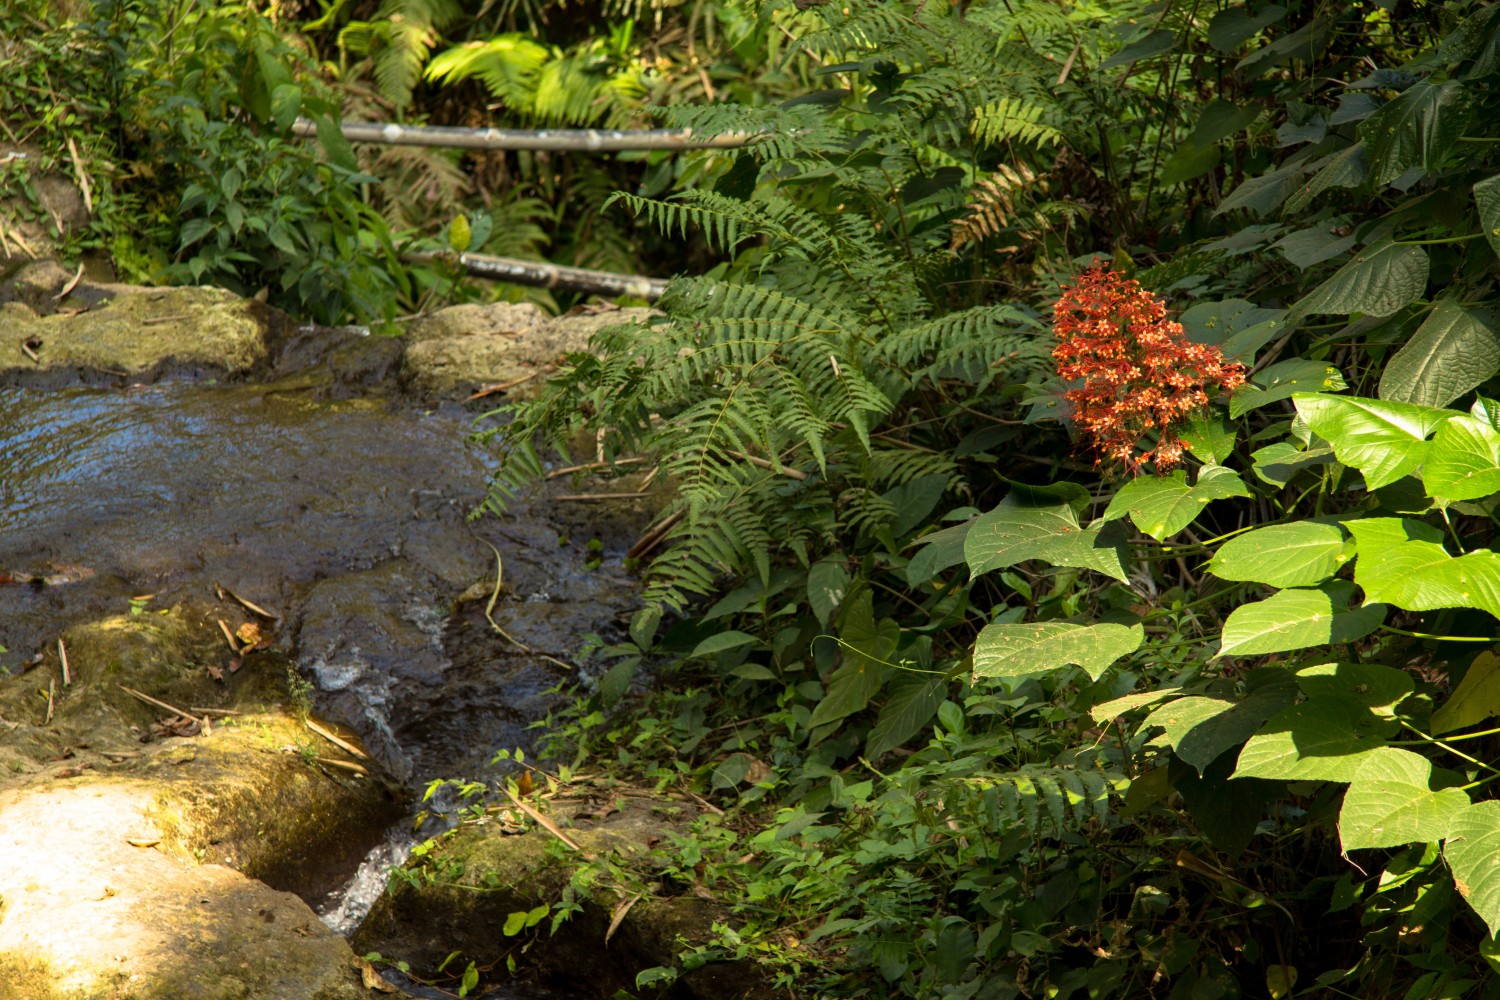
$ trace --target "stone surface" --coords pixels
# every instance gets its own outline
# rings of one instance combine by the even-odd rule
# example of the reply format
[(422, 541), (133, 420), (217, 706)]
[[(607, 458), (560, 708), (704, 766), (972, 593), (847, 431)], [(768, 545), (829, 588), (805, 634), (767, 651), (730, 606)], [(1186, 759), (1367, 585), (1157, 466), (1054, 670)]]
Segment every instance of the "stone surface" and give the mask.
[[(401, 809), (401, 797), (374, 775), (360, 776), (346, 765), (367, 765), (303, 726), (286, 705), (285, 672), (272, 662), (252, 663), (221, 684), (208, 669), (228, 651), (185, 608), (165, 614), (124, 615), (75, 626), (61, 637), (68, 661), (66, 684), (57, 648), (39, 666), (0, 685), (0, 993), (2, 1000), (198, 998), (205, 1000), (353, 1000), (366, 995), (347, 943), (323, 925), (305, 901), (284, 888), (316, 895), (353, 866)], [(173, 714), (134, 697), (125, 686), (181, 708), (218, 707), (208, 732), (194, 725), (162, 726)]]
[(440, 310), (409, 325), (404, 375), (412, 390), (427, 397), (465, 397), (478, 389), (514, 382), (511, 387), (488, 398), (496, 403), (534, 398), (545, 374), (566, 354), (586, 351), (594, 334), (607, 326), (637, 322), (652, 314), (649, 309), (601, 307), (593, 311), (549, 319), (531, 304), (497, 303), (489, 306), (463, 305)]
[[(406, 865), (411, 877), (395, 879), (353, 939), (355, 949), (406, 962), (415, 970), (431, 972), (456, 949), (479, 967), (504, 969), (503, 957), (518, 941), (502, 933), (508, 916), (558, 901), (574, 870), (571, 852), (517, 810), (493, 810), (483, 822), (468, 822), (432, 842), (427, 852)], [(521, 967), (525, 977), (547, 984), (565, 985), (576, 999), (613, 997), (619, 989), (632, 990), (636, 973), (649, 967), (674, 965), (676, 954), (708, 939), (713, 922), (729, 920), (728, 910), (714, 901), (689, 894), (637, 899), (611, 934), (613, 911), (623, 901), (610, 890), (601, 890), (553, 934), (545, 921), (537, 927)], [(611, 855), (623, 862), (659, 846), (670, 832), (681, 831), (696, 814), (696, 806), (639, 790), (579, 788), (539, 806), (582, 851), (591, 856)], [(765, 999), (774, 995), (748, 962), (710, 963), (681, 976), (667, 996), (705, 1000)], [(515, 832), (523, 821), (529, 830)]]
[(0, 346), (0, 378), (33, 377), (39, 373), (84, 371), (144, 379), (165, 370), (185, 370), (208, 374), (242, 374), (262, 365), (268, 360), (271, 331), (279, 316), (268, 307), (215, 288), (138, 289), (127, 286), (91, 286), (84, 291), (98, 295), (97, 304), (79, 313), (41, 315), (20, 299), (38, 297), (30, 288), (0, 306), (0, 328), (6, 335)]

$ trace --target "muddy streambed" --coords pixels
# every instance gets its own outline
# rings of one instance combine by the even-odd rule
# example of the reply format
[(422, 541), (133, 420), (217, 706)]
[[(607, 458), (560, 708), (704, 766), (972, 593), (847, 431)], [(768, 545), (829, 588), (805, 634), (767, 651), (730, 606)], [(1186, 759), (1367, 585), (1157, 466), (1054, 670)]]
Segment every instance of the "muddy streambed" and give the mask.
[[(470, 519), (494, 456), (467, 438), (475, 414), (459, 404), (414, 401), (398, 389), (399, 344), (347, 331), (317, 331), (295, 340), (261, 378), (233, 383), (181, 377), (149, 382), (95, 375), (89, 384), (5, 385), (0, 393), (0, 669), (18, 677), (70, 627), (115, 615), (183, 608), (206, 624), (225, 616), (237, 596), (276, 617), (257, 618), (264, 648), (185, 666), (221, 676), (224, 687), (259, 684), (308, 685), (317, 716), (349, 727), (400, 786), (417, 791), (432, 777), (485, 777), (494, 751), (534, 741), (526, 727), (556, 703), (547, 690), (568, 674), (552, 660), (570, 661), (587, 634), (617, 630), (632, 606), (636, 589), (617, 556), (633, 530), (630, 516), (611, 512), (604, 565), (588, 568), (591, 509), (534, 498), (504, 518)], [(363, 897), (379, 893), (381, 868), (403, 845), (379, 828), (369, 830), (366, 848), (381, 847), (358, 881)], [(325, 889), (356, 874), (341, 860), (336, 868), (291, 889), (337, 915)], [(529, 650), (501, 638), (483, 617), (496, 583), (497, 549), (503, 561), (503, 587), (494, 606), (494, 619)], [(354, 918), (348, 909), (332, 918), (347, 933)]]

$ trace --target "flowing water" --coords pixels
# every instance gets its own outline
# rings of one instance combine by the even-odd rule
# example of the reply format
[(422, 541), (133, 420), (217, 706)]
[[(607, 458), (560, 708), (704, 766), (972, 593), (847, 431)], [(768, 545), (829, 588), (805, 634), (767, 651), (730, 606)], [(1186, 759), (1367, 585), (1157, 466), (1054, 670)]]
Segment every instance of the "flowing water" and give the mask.
[[(587, 633), (608, 632), (629, 609), (635, 589), (615, 558), (592, 570), (575, 525), (559, 525), (539, 501), (503, 519), (469, 520), (494, 457), (466, 438), (474, 415), (454, 404), (426, 410), (389, 388), (395, 358), (390, 342), (327, 331), (294, 345), (268, 380), (255, 384), (160, 383), (45, 389), (0, 387), (0, 647), (0, 667), (14, 670), (70, 624), (125, 611), (133, 599), (153, 594), (145, 607), (211, 607), (220, 587), (280, 616), (273, 642), (314, 686), (319, 714), (352, 727), (391, 773), (416, 790), (431, 778), (481, 775), (495, 750), (525, 744), (528, 724), (546, 714), (562, 671), (538, 652), (567, 662)], [(409, 845), (407, 833), (371, 831), (372, 854), (346, 890), (322, 902), (325, 919), (340, 930), (351, 931)], [(533, 651), (502, 639), (483, 616), (497, 570), (496, 549), (502, 554), (504, 589), (493, 610), (496, 622)]]

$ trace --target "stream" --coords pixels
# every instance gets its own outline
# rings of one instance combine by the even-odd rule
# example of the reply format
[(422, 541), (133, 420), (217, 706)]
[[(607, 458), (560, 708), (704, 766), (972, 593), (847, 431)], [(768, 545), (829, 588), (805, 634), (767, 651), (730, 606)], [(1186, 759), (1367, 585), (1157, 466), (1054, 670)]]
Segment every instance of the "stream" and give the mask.
[[(219, 587), (277, 616), (270, 650), (247, 657), (246, 671), (294, 668), (310, 686), (317, 715), (353, 728), (386, 770), (415, 794), (434, 778), (485, 777), (495, 750), (527, 744), (527, 728), (558, 702), (549, 689), (570, 675), (540, 654), (569, 662), (589, 633), (609, 633), (628, 615), (636, 590), (618, 556), (632, 529), (616, 522), (601, 567), (588, 569), (589, 510), (565, 510), (534, 500), (502, 518), (467, 519), (481, 498), (493, 454), (469, 439), (475, 413), (455, 403), (424, 406), (394, 388), (395, 342), (331, 329), (294, 337), (268, 376), (251, 384), (173, 380), (54, 388), (0, 387), (0, 667), (13, 673), (68, 626), (135, 608), (211, 607)], [(330, 926), (349, 935), (412, 843), (409, 820), (388, 831), (370, 830), (371, 853), (357, 872), (330, 873), (344, 888), (311, 902)], [(484, 616), (497, 573), (496, 549), (502, 554), (504, 586), (493, 612), (495, 621), (530, 650), (499, 636)], [(491, 996), (553, 996), (530, 989)]]

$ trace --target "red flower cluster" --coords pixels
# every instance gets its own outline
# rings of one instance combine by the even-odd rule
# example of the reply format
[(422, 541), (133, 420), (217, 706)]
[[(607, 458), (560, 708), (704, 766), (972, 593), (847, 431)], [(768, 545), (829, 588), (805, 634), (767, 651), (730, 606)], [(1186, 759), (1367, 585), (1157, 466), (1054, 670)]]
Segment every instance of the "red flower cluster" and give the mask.
[[(1230, 390), (1245, 384), (1245, 366), (1225, 361), (1219, 348), (1187, 341), (1181, 324), (1167, 319), (1164, 301), (1134, 280), (1107, 269), (1097, 258), (1072, 287), (1065, 286), (1054, 308), (1054, 329), (1059, 342), (1052, 351), (1061, 377), (1084, 380), (1083, 386), (1067, 391), (1075, 422), (1103, 458), (1120, 460), (1133, 472), (1150, 461), (1161, 471), (1181, 462), (1183, 446), (1172, 428), (1207, 403), (1209, 386)], [(1155, 447), (1137, 453), (1142, 437), (1154, 429), (1157, 433)]]

